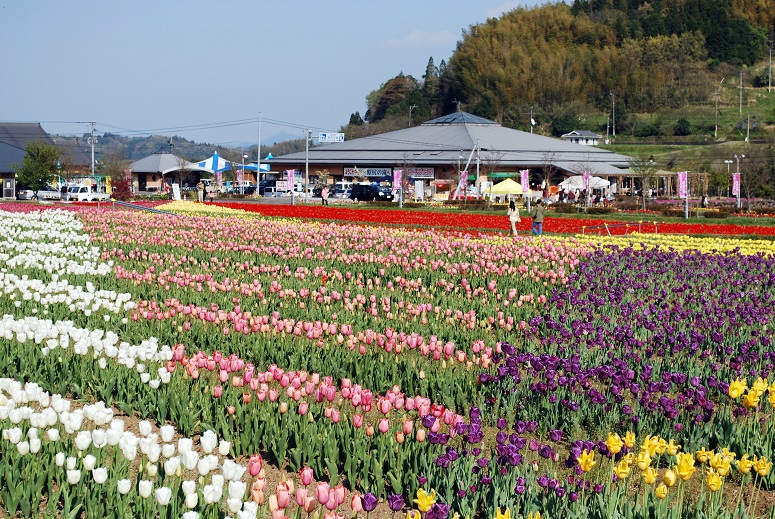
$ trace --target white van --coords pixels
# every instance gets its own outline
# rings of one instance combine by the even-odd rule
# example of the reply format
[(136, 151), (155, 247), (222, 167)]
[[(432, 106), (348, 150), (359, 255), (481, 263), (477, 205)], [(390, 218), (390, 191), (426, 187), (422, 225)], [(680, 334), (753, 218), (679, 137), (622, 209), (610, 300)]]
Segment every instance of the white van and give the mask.
[(344, 190), (351, 189), (353, 184), (353, 182), (343, 181), (342, 181), (334, 183), (331, 187), (330, 185), (330, 191), (332, 192), (338, 190)]

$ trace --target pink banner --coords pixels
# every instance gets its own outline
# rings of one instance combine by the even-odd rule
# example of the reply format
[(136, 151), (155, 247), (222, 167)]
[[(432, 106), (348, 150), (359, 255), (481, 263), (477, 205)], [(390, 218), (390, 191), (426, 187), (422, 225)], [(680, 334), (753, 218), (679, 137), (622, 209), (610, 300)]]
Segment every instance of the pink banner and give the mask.
[(520, 173), (521, 186), (523, 194), (527, 194), (530, 189), (529, 188), (529, 170), (525, 169), (527, 170), (521, 170)]
[(394, 170), (393, 173), (392, 192), (394, 193), (398, 192), (401, 188), (402, 180), (402, 170)]
[(687, 181), (688, 173), (687, 171), (677, 172), (677, 180), (678, 194), (679, 198), (685, 198), (688, 196)]
[(295, 183), (295, 170), (286, 170), (285, 173), (286, 174), (287, 190), (292, 191), (294, 187)]
[(243, 179), (243, 171), (242, 169), (238, 169), (236, 172), (236, 182), (238, 183), (242, 183)]
[(588, 171), (584, 171), (582, 175), (583, 182), (583, 186), (584, 190), (589, 191), (591, 180), (591, 173)]
[(467, 171), (460, 171), (459, 176), (459, 183), (458, 188), (460, 191), (461, 189), (463, 194), (465, 194), (467, 186), (467, 179), (468, 175)]
[(216, 175), (216, 182), (220, 187), (222, 184), (222, 172), (217, 172)]
[(732, 194), (736, 196), (740, 196), (740, 173), (736, 173), (732, 174)]

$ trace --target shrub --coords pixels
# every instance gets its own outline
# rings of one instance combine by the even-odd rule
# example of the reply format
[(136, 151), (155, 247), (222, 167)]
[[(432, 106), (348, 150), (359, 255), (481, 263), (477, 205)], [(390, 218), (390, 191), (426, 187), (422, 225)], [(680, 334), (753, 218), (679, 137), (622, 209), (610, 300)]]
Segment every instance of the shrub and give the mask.
[(665, 207), (660, 209), (660, 213), (664, 216), (669, 217), (683, 217), (684, 215), (684, 210), (682, 209), (675, 209), (671, 208)]
[(573, 204), (565, 203), (557, 203), (551, 205), (550, 208), (555, 212), (563, 214), (566, 214), (575, 212), (575, 207)]
[(587, 214), (601, 215), (605, 214), (609, 214), (614, 213), (615, 209), (611, 207), (591, 207), (586, 210)]
[(676, 123), (673, 129), (674, 136), (687, 136), (691, 134), (692, 130), (690, 122), (684, 118), (680, 118)]
[(707, 211), (703, 213), (703, 217), (705, 218), (718, 219), (726, 218), (732, 215), (731, 214), (731, 213), (725, 211), (721, 211), (711, 210), (712, 211)]

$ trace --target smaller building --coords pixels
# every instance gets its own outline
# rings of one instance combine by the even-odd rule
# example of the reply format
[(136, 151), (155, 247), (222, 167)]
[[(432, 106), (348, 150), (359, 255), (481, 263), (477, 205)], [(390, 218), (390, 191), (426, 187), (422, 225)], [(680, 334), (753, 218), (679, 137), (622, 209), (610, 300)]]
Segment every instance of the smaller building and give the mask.
[(561, 138), (570, 143), (592, 146), (597, 145), (602, 136), (587, 130), (573, 130), (572, 132), (562, 135)]

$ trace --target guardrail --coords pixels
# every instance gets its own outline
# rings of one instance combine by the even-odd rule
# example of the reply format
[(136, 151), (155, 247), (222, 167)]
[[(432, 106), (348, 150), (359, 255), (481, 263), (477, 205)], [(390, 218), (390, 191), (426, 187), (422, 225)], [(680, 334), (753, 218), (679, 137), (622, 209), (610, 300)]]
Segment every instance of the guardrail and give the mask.
[(119, 201), (112, 201), (112, 210), (115, 210), (115, 206), (118, 205), (121, 207), (146, 211), (158, 214), (162, 214), (174, 216), (178, 216), (178, 214), (172, 212), (144, 206), (127, 202)]
[(582, 235), (587, 234), (587, 231), (597, 232), (598, 235), (601, 235), (604, 229), (608, 235), (611, 236), (611, 229), (616, 229), (624, 227), (624, 234), (627, 234), (630, 229), (634, 232), (643, 233), (644, 226), (647, 228), (653, 225), (654, 233), (658, 235), (658, 226), (659, 222), (646, 222), (640, 221), (636, 223), (626, 223), (606, 224), (591, 226), (582, 226)]

